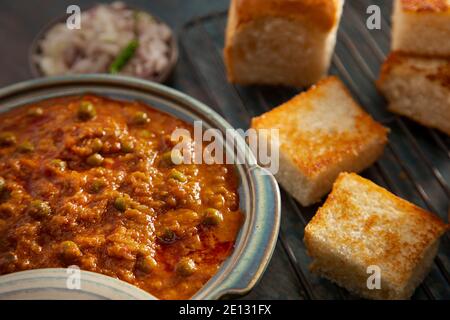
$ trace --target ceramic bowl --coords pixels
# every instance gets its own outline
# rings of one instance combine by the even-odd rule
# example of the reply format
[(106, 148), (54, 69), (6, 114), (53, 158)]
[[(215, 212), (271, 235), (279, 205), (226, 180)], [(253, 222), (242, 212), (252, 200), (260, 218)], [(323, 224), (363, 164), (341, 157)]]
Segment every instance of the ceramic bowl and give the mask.
[[(45, 76), (38, 64), (36, 63), (35, 58), (40, 52), (40, 43), (49, 30), (59, 23), (66, 21), (67, 15), (58, 17), (46, 24), (37, 34), (33, 40), (29, 49), (28, 56), (28, 63), (30, 71), (32, 76), (36, 78), (43, 77)], [(170, 28), (172, 33), (169, 45), (170, 49), (169, 62), (167, 66), (157, 77), (145, 80), (155, 81), (153, 82), (163, 83), (167, 81), (171, 75), (177, 63), (179, 55), (179, 51), (176, 36), (174, 30)], [(132, 9), (149, 13), (158, 23), (167, 24), (158, 17), (147, 11), (136, 7), (130, 6), (128, 7)], [(82, 8), (82, 11), (89, 10), (95, 6), (88, 6), (90, 7)]]
[[(278, 186), (273, 176), (257, 165), (253, 156), (244, 140), (241, 136), (237, 136), (234, 146), (226, 145), (226, 153), (235, 151), (239, 154), (249, 154), (244, 163), (235, 165), (240, 181), (239, 191), (240, 201), (240, 209), (245, 216), (245, 220), (237, 238), (234, 251), (221, 266), (219, 271), (191, 298), (196, 299), (216, 299), (234, 295), (244, 295), (254, 286), (263, 273), (268, 264), (276, 244), (280, 221), (280, 195)], [(24, 82), (0, 89), (0, 100), (1, 112), (23, 105), (46, 99), (74, 95), (82, 95), (88, 93), (124, 100), (139, 100), (157, 109), (172, 115), (192, 124), (195, 120), (202, 120), (204, 129), (211, 128), (219, 129), (223, 133), (231, 127), (221, 116), (202, 103), (180, 92), (159, 84), (134, 78), (99, 74), (43, 78)]]

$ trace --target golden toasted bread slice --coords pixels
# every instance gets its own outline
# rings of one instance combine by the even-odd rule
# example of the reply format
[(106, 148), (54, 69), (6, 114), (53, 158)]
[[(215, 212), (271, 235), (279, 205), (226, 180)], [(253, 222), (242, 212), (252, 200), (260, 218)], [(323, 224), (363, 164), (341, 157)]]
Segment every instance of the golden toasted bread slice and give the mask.
[(329, 191), (340, 172), (347, 171), (359, 172), (372, 164), (382, 153), (387, 140), (388, 130), (374, 120), (354, 101), (342, 82), (337, 77), (330, 77), (322, 80), (308, 91), (300, 94), (284, 104), (252, 120), (252, 129), (279, 129), (280, 158), (279, 171), (276, 175), (278, 182), (304, 206), (317, 202)]
[(286, 85), (302, 87), (311, 85), (324, 76), (328, 69), (336, 41), (336, 35), (342, 11), (344, 0), (232, 0), (230, 5), (224, 53), (228, 76), (231, 82), (243, 84), (269, 84)]
[[(438, 249), (439, 237), (449, 228), (440, 219), (420, 208), (394, 195), (370, 181), (355, 174), (342, 173), (334, 184), (333, 190), (324, 204), (306, 227), (304, 240), (309, 254), (313, 260), (311, 267), (312, 271), (333, 281), (343, 287), (363, 297), (371, 299), (408, 299), (423, 280), (428, 272)], [(379, 271), (380, 287), (370, 278)]]
[(389, 102), (389, 109), (394, 112), (408, 117), (426, 126), (437, 128), (450, 136), (450, 59), (428, 58), (418, 57), (394, 52), (387, 59), (382, 68), (381, 74), (377, 85), (380, 90), (385, 96)]
[(392, 20), (393, 25), (392, 36), (392, 49), (396, 51), (400, 51), (408, 53), (435, 56), (450, 57), (450, 0), (395, 0), (394, 9)]

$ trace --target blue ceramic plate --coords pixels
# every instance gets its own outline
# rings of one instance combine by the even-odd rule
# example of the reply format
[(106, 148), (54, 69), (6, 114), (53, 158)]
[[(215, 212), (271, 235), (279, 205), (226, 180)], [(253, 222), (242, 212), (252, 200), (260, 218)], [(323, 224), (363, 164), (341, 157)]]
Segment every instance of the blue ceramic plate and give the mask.
[[(246, 218), (236, 241), (235, 248), (231, 256), (224, 262), (216, 275), (206, 283), (204, 287), (194, 295), (192, 299), (217, 299), (225, 296), (244, 295), (253, 287), (266, 269), (276, 244), (280, 221), (280, 195), (277, 183), (272, 175), (265, 173), (263, 169), (256, 165), (253, 157), (243, 138), (239, 136), (234, 147), (240, 155), (246, 153), (250, 155), (243, 164), (235, 165), (240, 179), (240, 208)], [(182, 93), (159, 84), (133, 78), (107, 75), (78, 75), (73, 76), (46, 78), (28, 81), (13, 85), (0, 90), (0, 100), (1, 112), (23, 105), (51, 98), (90, 93), (125, 100), (139, 100), (155, 108), (191, 123), (197, 120), (202, 120), (205, 129), (214, 128), (224, 131), (232, 128), (222, 117), (200, 102)], [(226, 152), (232, 152), (232, 147), (227, 145)], [(41, 298), (37, 292), (35, 298)]]

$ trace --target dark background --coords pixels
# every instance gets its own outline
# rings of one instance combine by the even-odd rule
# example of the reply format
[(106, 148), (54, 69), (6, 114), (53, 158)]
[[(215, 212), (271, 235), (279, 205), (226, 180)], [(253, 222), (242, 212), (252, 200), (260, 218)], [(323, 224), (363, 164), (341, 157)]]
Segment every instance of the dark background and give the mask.
[[(28, 63), (28, 55), (30, 45), (39, 30), (51, 20), (66, 14), (66, 8), (73, 3), (83, 8), (99, 2), (107, 3), (115, 1), (75, 0), (0, 0), (0, 37), (1, 41), (0, 76), (0, 87), (31, 78)], [(229, 5), (229, 0), (126, 0), (127, 4), (148, 10), (165, 21), (169, 25), (177, 30), (186, 22), (194, 17), (203, 15), (212, 11), (225, 10)]]

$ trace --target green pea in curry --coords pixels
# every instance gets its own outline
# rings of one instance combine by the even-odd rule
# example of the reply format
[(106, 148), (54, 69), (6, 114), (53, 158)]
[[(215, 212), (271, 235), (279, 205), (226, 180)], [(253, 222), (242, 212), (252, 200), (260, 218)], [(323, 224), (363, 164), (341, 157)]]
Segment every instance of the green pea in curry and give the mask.
[(193, 131), (189, 124), (137, 102), (118, 101), (90, 95), (81, 97), (58, 98), (15, 109), (0, 115), (0, 274), (39, 268), (64, 267), (76, 265), (83, 269), (118, 278), (141, 288), (162, 299), (183, 299), (191, 297), (215, 274), (223, 261), (231, 254), (243, 217), (239, 210), (238, 180), (234, 167), (227, 165), (186, 164), (176, 165), (171, 162), (171, 150), (177, 142), (171, 141), (171, 134), (177, 127)]

